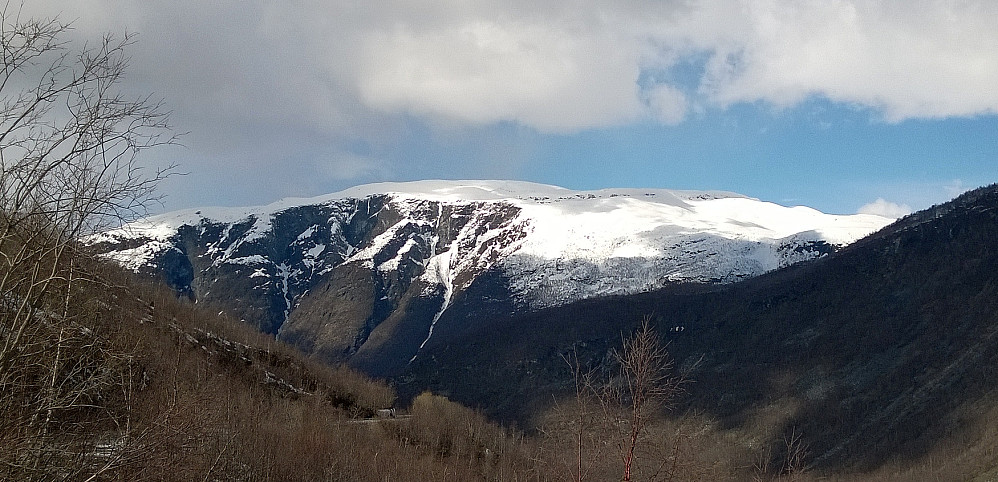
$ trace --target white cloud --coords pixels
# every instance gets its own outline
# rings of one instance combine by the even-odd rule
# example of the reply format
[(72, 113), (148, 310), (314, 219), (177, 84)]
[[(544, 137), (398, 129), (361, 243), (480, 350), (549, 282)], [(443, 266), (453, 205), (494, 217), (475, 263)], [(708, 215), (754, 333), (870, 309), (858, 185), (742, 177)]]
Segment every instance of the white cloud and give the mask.
[(653, 87), (646, 92), (647, 102), (653, 116), (660, 122), (667, 125), (675, 125), (681, 123), (685, 118), (688, 108), (688, 103), (685, 95), (677, 89), (668, 85), (661, 84)]
[[(998, 113), (998, 55), (998, 1), (913, 1), (909, 2), (768, 0), (752, 2), (727, 2), (725, 12), (714, 10), (710, 17), (725, 13), (739, 18), (729, 32), (718, 36), (692, 34), (701, 47), (714, 52), (702, 86), (703, 92), (720, 105), (763, 100), (779, 106), (791, 106), (814, 94), (836, 101), (874, 108), (887, 121), (899, 121), (910, 118), (934, 118)], [(705, 18), (691, 17), (694, 24)]]
[(442, 12), (436, 22), (423, 24), (401, 16), (387, 26), (377, 26), (361, 40), (362, 62), (357, 66), (356, 85), (364, 102), (375, 109), (448, 118), (478, 124), (510, 120), (544, 131), (568, 131), (626, 123), (637, 119), (642, 110), (636, 82), (640, 73), (639, 40), (601, 18), (602, 7), (588, 4), (577, 9), (550, 9), (521, 5), (522, 11), (514, 7), (500, 13), (484, 8), (472, 11)]
[(875, 201), (859, 207), (858, 214), (872, 214), (896, 219), (912, 213), (911, 207), (906, 204), (899, 204), (887, 201), (883, 198), (879, 198)]
[[(87, 34), (127, 27), (142, 33), (135, 75), (203, 116), (220, 115), (308, 125), (352, 136), (370, 126), (380, 114), (405, 114), (477, 124), (511, 121), (543, 131), (567, 131), (623, 124), (650, 117), (670, 125), (684, 119), (688, 101), (679, 90), (699, 91), (700, 101), (723, 107), (733, 103), (763, 101), (786, 108), (812, 95), (875, 109), (886, 120), (991, 114), (998, 111), (998, 2), (921, 0), (908, 2), (844, 0), (707, 0), (684, 2), (513, 1), (500, 3), (447, 1), (321, 2), (316, 0), (282, 4), (260, 1), (227, 2), (90, 0), (70, 3), (40, 0), (24, 7), (31, 12), (64, 12)], [(694, 85), (678, 86), (667, 82), (638, 86), (642, 71), (668, 69), (682, 59), (707, 54), (706, 70)]]

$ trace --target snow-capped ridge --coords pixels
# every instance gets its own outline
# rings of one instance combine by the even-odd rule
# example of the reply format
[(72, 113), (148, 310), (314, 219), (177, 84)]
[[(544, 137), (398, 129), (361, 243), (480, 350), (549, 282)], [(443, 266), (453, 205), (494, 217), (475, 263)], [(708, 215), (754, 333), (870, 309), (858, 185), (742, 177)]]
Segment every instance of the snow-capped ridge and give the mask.
[(433, 338), (446, 313), (485, 272), (496, 278), (505, 293), (492, 295), (526, 309), (537, 309), (599, 296), (632, 294), (682, 282), (729, 283), (826, 254), (890, 223), (891, 219), (870, 215), (831, 215), (803, 206), (788, 207), (728, 192), (629, 188), (582, 191), (519, 181), (436, 181), (368, 184), (314, 198), (288, 198), (260, 207), (191, 209), (153, 216), (93, 237), (87, 241), (130, 269), (167, 272), (175, 287), (196, 297), (220, 297), (213, 302), (232, 303), (227, 296), (241, 301), (245, 319), (258, 318), (267, 331), (282, 333), (302, 299), (333, 278), (347, 284), (328, 292), (354, 299), (349, 290), (358, 285), (372, 290), (377, 309), (370, 308), (371, 317), (356, 321), (368, 331), (344, 337), (345, 351), (354, 352), (378, 324), (415, 298), (428, 301), (423, 338), (404, 359), (408, 360)]
[[(142, 246), (112, 251), (109, 255), (134, 269), (150, 261), (159, 252), (173, 248), (168, 241), (183, 226), (226, 225), (221, 237), (208, 246), (207, 253), (216, 263), (239, 262), (239, 248), (272, 234), (274, 216), (293, 208), (355, 202), (381, 195), (391, 199), (401, 219), (374, 236), (366, 245), (347, 246), (348, 261), (361, 261), (374, 268), (372, 261), (400, 231), (431, 231), (441, 223), (442, 205), (471, 207), (479, 210), (494, 204), (493, 210), (518, 210), (518, 216), (509, 223), (530, 234), (500, 255), (542, 259), (580, 259), (597, 262), (613, 259), (658, 259), (675, 249), (674, 241), (708, 233), (723, 239), (777, 244), (789, 239), (822, 240), (834, 245), (845, 245), (889, 223), (891, 219), (873, 215), (829, 215), (804, 206), (787, 207), (729, 192), (626, 188), (575, 191), (555, 186), (519, 181), (465, 181), (431, 180), (368, 184), (313, 198), (286, 198), (267, 205), (238, 208), (216, 207), (189, 209), (153, 216), (90, 238), (91, 243), (112, 242), (123, 239), (146, 239)], [(502, 227), (488, 227), (473, 236), (484, 239), (497, 236)], [(416, 213), (414, 202), (434, 204), (430, 213)], [(319, 225), (313, 225), (295, 237), (300, 242), (312, 236)], [(230, 240), (230, 231), (238, 224), (244, 232)], [(304, 258), (312, 260), (324, 250), (312, 251)], [(356, 214), (373, 215), (354, 211), (343, 221), (348, 223)], [(379, 269), (391, 269), (397, 264), (381, 263)], [(337, 231), (343, 230), (336, 220), (329, 220)], [(777, 268), (779, 263), (767, 263), (765, 269)]]

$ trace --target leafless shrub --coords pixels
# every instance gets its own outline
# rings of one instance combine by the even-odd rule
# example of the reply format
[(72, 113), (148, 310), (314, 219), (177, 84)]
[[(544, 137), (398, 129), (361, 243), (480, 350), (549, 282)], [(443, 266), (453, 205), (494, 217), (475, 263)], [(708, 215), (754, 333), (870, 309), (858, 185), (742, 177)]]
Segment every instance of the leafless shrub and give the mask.
[(795, 427), (777, 443), (777, 447), (768, 444), (760, 450), (756, 452), (753, 467), (753, 479), (758, 481), (784, 479), (793, 481), (806, 479), (808, 467), (807, 463), (808, 451), (808, 445), (803, 439), (803, 435)]
[(791, 480), (797, 480), (805, 474), (807, 468), (806, 461), (808, 454), (808, 445), (803, 440), (802, 435), (795, 427), (784, 439), (784, 446), (786, 453), (786, 458), (784, 464), (783, 473)]

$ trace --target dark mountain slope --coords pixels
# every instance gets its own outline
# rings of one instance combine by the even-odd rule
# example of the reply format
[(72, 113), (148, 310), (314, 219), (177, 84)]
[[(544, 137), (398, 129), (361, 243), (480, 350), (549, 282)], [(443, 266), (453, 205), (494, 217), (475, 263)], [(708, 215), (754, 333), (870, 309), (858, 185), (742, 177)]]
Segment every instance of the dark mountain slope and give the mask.
[[(682, 407), (714, 417), (723, 428), (738, 431), (748, 444), (782, 437), (792, 431), (804, 434), (814, 466), (823, 471), (865, 470), (893, 462), (904, 464), (949, 444), (957, 449), (987, 442), (980, 437), (994, 425), (983, 415), (998, 404), (998, 185), (965, 194), (951, 202), (908, 217), (835, 254), (730, 286), (681, 286), (643, 295), (588, 301), (531, 314), (490, 320), (451, 342), (427, 348), (398, 382), (403, 394), (428, 387), (523, 424), (552, 401), (552, 394), (567, 394), (572, 376), (562, 356), (575, 350), (584, 364), (595, 367), (607, 366), (608, 351), (647, 314), (654, 314), (657, 331), (664, 333), (679, 367), (688, 368), (691, 381)], [(975, 462), (988, 467), (996, 465), (995, 460)]]

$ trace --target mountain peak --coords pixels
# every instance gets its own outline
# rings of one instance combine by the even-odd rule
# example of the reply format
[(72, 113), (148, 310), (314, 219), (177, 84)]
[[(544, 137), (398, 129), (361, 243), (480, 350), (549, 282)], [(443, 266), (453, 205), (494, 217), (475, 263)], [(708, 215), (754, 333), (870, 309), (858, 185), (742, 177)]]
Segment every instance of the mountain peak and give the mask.
[(650, 189), (608, 189), (581, 191), (518, 181), (438, 181), (370, 184), (315, 198), (283, 200), (260, 207), (193, 209), (155, 216), (90, 239), (97, 249), (133, 270), (163, 275), (175, 289), (192, 297), (226, 306), (243, 319), (331, 359), (391, 354), (396, 363), (413, 358), (423, 345), (465, 322), (469, 310), (535, 310), (589, 298), (642, 292), (677, 283), (729, 283), (826, 254), (890, 223), (891, 219), (870, 215), (829, 215), (807, 207), (787, 207), (727, 192)]

